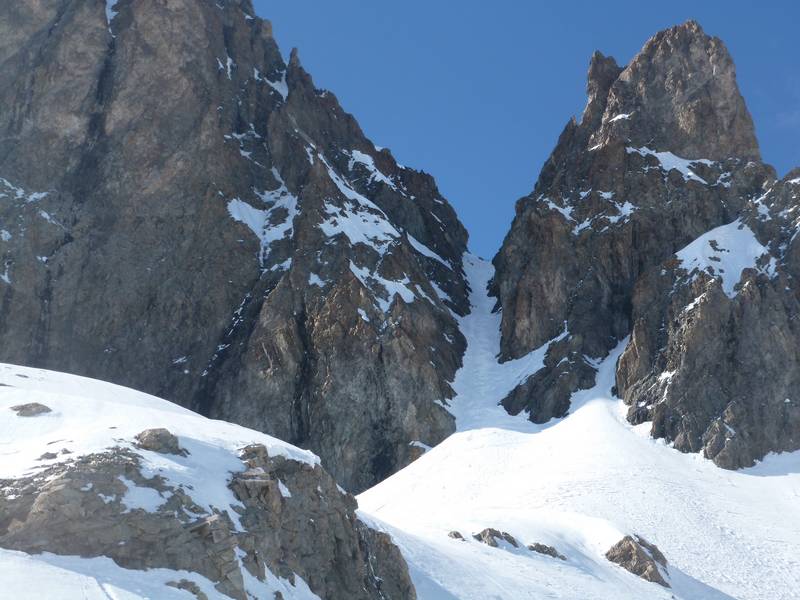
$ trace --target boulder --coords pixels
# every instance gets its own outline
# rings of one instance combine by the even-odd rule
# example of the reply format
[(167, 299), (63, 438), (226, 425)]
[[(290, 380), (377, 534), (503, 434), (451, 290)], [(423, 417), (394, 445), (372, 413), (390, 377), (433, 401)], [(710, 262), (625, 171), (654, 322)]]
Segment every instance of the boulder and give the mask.
[(634, 574), (648, 581), (653, 582), (665, 587), (670, 587), (665, 578), (667, 574), (667, 560), (657, 547), (639, 536), (626, 536), (605, 553), (607, 559)]

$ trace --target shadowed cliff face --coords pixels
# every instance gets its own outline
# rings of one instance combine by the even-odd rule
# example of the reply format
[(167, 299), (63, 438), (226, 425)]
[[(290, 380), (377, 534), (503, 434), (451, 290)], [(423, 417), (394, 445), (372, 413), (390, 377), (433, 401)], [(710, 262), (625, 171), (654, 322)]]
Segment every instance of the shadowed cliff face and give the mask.
[(318, 452), (327, 468), (346, 488), (360, 491), (411, 461), (419, 450), (410, 442), (437, 443), (453, 430), (452, 418), (438, 402), (446, 399), (465, 344), (453, 316), (468, 310), (461, 260), (468, 236), (430, 176), (398, 165), (388, 150), (376, 149), (331, 93), (316, 89), (294, 52), (287, 65), (274, 42), (269, 23), (255, 17), (249, 1), (149, 0), (44, 1), (3, 4), (0, 14), (0, 360), (68, 371), (116, 382), (157, 394), (207, 414), (256, 428)]
[(691, 21), (653, 36), (625, 69), (597, 52), (592, 58), (587, 89), (589, 100), (581, 121), (567, 124), (532, 193), (519, 201), (513, 225), (494, 261), (497, 271), (492, 287), (502, 311), (502, 358), (512, 359), (549, 344), (546, 366), (510, 393), (502, 404), (514, 414), (525, 410), (536, 423), (567, 414), (572, 391), (593, 385), (596, 364), (618, 341), (633, 333), (617, 374), (618, 392), (631, 407), (632, 422), (653, 421), (652, 432), (685, 451), (703, 451), (724, 468), (747, 466), (767, 452), (800, 448), (800, 413), (791, 398), (798, 393), (795, 318), (797, 311), (793, 212), (798, 202), (789, 177), (776, 184), (774, 169), (761, 163), (751, 120), (736, 84), (733, 63), (723, 44)]

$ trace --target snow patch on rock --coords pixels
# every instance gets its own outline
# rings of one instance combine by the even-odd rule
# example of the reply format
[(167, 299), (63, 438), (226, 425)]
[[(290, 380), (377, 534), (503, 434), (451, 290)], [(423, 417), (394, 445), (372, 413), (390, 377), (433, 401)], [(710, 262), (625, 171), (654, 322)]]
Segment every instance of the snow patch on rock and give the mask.
[(260, 240), (259, 261), (262, 267), (266, 264), (271, 244), (292, 235), (294, 219), (299, 212), (297, 198), (289, 192), (278, 171), (273, 167), (271, 172), (280, 185), (277, 189), (269, 191), (261, 191), (253, 190), (255, 194), (267, 208), (259, 209), (240, 199), (236, 198), (228, 202), (228, 212), (233, 219), (246, 225), (256, 236)]
[[(760, 244), (750, 228), (737, 219), (733, 222), (713, 229), (700, 236), (681, 250), (675, 254), (681, 264), (690, 274), (701, 270), (721, 280), (723, 290), (728, 297), (733, 298), (737, 293), (734, 288), (740, 281), (742, 271), (748, 268), (759, 269), (757, 262), (763, 255), (769, 255), (768, 249)], [(773, 276), (776, 262), (771, 256), (768, 264), (759, 270)]]
[(709, 183), (696, 174), (692, 169), (692, 165), (697, 164), (714, 165), (713, 161), (706, 159), (686, 159), (678, 156), (670, 152), (659, 152), (646, 147), (637, 148), (627, 147), (626, 150), (629, 153), (636, 153), (642, 156), (652, 156), (656, 158), (660, 164), (661, 169), (666, 172), (674, 169), (681, 173), (686, 181), (693, 180), (705, 184)]
[(397, 190), (397, 187), (393, 180), (380, 171), (375, 164), (372, 156), (357, 150), (349, 152), (350, 158), (348, 169), (352, 171), (356, 164), (364, 166), (369, 173), (369, 182), (377, 181), (385, 184), (395, 190)]

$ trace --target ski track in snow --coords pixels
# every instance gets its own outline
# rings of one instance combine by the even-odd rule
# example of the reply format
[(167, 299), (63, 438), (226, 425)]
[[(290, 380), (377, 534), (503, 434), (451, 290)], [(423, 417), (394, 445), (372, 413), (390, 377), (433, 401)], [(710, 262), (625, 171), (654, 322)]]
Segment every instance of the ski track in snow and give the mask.
[[(780, 600), (800, 597), (800, 452), (771, 455), (752, 469), (725, 471), (699, 455), (682, 453), (649, 436), (649, 424), (632, 427), (625, 418), (626, 406), (611, 394), (617, 360), (628, 340), (624, 340), (599, 365), (595, 388), (574, 393), (569, 417), (539, 426), (506, 414), (497, 404), (512, 386), (540, 367), (545, 351), (541, 348), (512, 364), (497, 365), (495, 357), (499, 349), (499, 315), (490, 313), (494, 303), (484, 289), (493, 272), (490, 264), (467, 254), (464, 267), (470, 279), (472, 314), (460, 320), (469, 347), (453, 385), (457, 394), (448, 407), (456, 417), (457, 432), (404, 469), (358, 497), (362, 519), (391, 533), (407, 560), (420, 600), (485, 599), (583, 599)], [(605, 560), (604, 553), (625, 535), (636, 533), (656, 544), (668, 559), (670, 590), (645, 581)], [(561, 561), (520, 548), (492, 548), (470, 538), (487, 526), (510, 532), (523, 546), (535, 542), (552, 545), (569, 560)], [(458, 530), (468, 541), (447, 537), (450, 530)]]

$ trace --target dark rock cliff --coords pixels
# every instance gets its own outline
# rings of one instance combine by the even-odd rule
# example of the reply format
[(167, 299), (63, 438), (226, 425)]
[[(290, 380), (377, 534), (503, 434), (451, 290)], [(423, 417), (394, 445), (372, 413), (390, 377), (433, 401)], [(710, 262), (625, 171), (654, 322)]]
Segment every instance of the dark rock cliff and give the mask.
[(535, 423), (568, 414), (572, 391), (593, 386), (595, 362), (628, 335), (632, 336), (618, 367), (618, 392), (631, 407), (630, 419), (635, 423), (653, 420), (652, 435), (666, 438), (682, 451), (702, 451), (723, 467), (745, 467), (768, 452), (800, 448), (800, 422), (797, 411), (797, 328), (798, 300), (794, 213), (798, 202), (790, 176), (778, 183), (773, 168), (761, 163), (752, 121), (737, 87), (733, 62), (721, 41), (706, 34), (692, 21), (656, 34), (626, 68), (596, 52), (589, 67), (588, 103), (580, 122), (569, 122), (530, 196), (519, 200), (513, 225), (494, 261), (497, 271), (492, 286), (502, 313), (502, 359), (517, 358), (543, 345), (550, 345), (544, 367), (504, 398), (503, 405), (514, 414), (525, 411)]
[(410, 442), (437, 443), (453, 430), (453, 419), (438, 402), (453, 396), (449, 385), (465, 346), (453, 315), (468, 310), (461, 260), (468, 236), (430, 176), (398, 165), (388, 150), (376, 148), (330, 92), (316, 89), (295, 53), (284, 63), (267, 22), (255, 17), (249, 0), (118, 0), (43, 0), (0, 5), (0, 361), (52, 368), (116, 382), (165, 397), (213, 417), (238, 422), (316, 451), (332, 474), (350, 490), (362, 490), (411, 461), (418, 451)]

